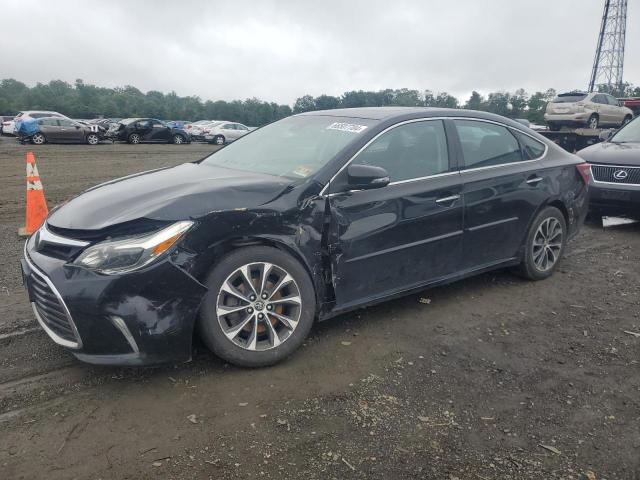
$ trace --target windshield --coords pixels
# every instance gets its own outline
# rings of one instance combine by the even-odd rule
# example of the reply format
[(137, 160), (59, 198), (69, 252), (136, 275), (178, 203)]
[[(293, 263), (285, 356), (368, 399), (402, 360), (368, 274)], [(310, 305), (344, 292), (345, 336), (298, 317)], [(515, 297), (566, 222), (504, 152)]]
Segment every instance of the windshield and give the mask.
[(315, 173), (329, 161), (340, 150), (360, 136), (378, 121), (367, 119), (341, 117), (304, 115), (289, 117), (261, 128), (220, 150), (204, 160), (205, 164), (220, 166), (245, 171), (295, 178), (305, 178)]
[(561, 94), (554, 98), (552, 102), (555, 103), (571, 103), (578, 102), (584, 100), (587, 96), (587, 94)]
[(619, 143), (623, 143), (640, 142), (640, 123), (637, 118), (631, 122), (621, 129), (611, 138), (611, 142)]

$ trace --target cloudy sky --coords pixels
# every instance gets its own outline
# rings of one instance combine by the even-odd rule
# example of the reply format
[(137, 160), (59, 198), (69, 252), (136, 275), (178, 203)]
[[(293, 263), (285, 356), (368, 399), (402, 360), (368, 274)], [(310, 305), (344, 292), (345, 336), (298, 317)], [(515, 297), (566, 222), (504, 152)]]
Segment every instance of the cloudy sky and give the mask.
[[(175, 91), (180, 95), (197, 95), (204, 99), (241, 99), (250, 97), (290, 104), (303, 94), (337, 94), (354, 89), (410, 88), (445, 91), (464, 98), (474, 89), (483, 92), (524, 88), (530, 92), (551, 87), (561, 90), (586, 87), (590, 74), (604, 0), (313, 0), (245, 0), (225, 1), (159, 0), (151, 1), (117, 0), (96, 1), (78, 0), (3, 0), (0, 9), (0, 30), (4, 39), (0, 48), (0, 78), (12, 77), (29, 84), (57, 79), (73, 82), (76, 78), (105, 87), (133, 85), (143, 90)], [(625, 80), (640, 85), (640, 5), (629, 1)]]

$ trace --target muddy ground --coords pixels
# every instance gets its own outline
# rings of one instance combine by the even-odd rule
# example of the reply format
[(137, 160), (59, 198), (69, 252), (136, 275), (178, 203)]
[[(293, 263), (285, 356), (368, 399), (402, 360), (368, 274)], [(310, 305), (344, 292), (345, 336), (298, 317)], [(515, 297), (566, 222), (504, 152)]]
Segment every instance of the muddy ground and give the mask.
[[(640, 337), (625, 332), (640, 332), (640, 225), (604, 229), (588, 225), (569, 248), (560, 270), (549, 280), (530, 284), (502, 270), (330, 320), (316, 326), (303, 348), (283, 364), (267, 369), (249, 370), (228, 366), (197, 345), (192, 363), (152, 369), (97, 368), (79, 363), (38, 329), (21, 286), (18, 262), (23, 242), (15, 235), (24, 215), (24, 147), (5, 137), (0, 140), (0, 237), (4, 250), (0, 263), (0, 479), (230, 478), (383, 479), (640, 479)], [(197, 159), (213, 149), (209, 145), (104, 145), (33, 147), (49, 204), (54, 205), (100, 181), (134, 172)]]

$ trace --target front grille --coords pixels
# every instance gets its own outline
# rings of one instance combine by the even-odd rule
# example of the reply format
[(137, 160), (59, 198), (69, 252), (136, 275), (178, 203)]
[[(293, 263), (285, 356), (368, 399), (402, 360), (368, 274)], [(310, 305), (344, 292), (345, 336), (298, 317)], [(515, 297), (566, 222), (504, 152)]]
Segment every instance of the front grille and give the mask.
[(32, 271), (31, 280), (31, 285), (35, 309), (43, 323), (54, 333), (62, 339), (68, 342), (76, 343), (77, 339), (69, 317), (65, 307), (61, 300), (51, 288), (45, 279), (35, 271)]
[[(603, 182), (619, 184), (640, 185), (640, 167), (609, 166), (603, 165), (592, 165), (591, 167), (594, 180), (597, 182)], [(626, 176), (622, 173), (619, 172), (626, 172)]]

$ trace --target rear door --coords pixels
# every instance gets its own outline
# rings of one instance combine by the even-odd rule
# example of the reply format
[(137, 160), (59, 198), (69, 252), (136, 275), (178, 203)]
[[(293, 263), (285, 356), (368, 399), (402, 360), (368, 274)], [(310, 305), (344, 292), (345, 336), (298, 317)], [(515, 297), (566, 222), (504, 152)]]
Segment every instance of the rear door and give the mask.
[(598, 94), (593, 97), (591, 101), (595, 104), (594, 109), (598, 114), (600, 124), (608, 124), (612, 123), (612, 114), (605, 95), (603, 94)]
[(39, 128), (40, 132), (44, 135), (47, 141), (54, 143), (64, 141), (61, 138), (61, 128), (58, 123), (58, 119), (52, 118), (42, 118), (37, 121)]
[[(464, 202), (464, 212), (463, 269), (468, 271), (497, 264), (509, 259), (516, 257), (533, 214), (546, 198), (545, 185), (549, 180), (537, 161), (546, 150), (545, 146), (536, 140), (518, 131), (497, 123), (476, 119), (458, 119), (454, 121), (462, 153), (461, 179)], [(525, 150), (522, 138), (530, 139), (532, 146)]]
[(459, 269), (462, 247), (462, 230), (463, 214), (461, 194), (460, 175), (450, 163), (444, 124), (442, 120), (421, 120), (400, 124), (380, 135), (355, 156), (351, 164), (375, 165), (387, 170), (392, 183), (379, 189), (350, 191), (346, 178), (348, 166), (331, 182), (329, 199), (332, 217), (330, 239), (333, 262), (337, 307), (342, 308), (407, 290), (451, 275)]

